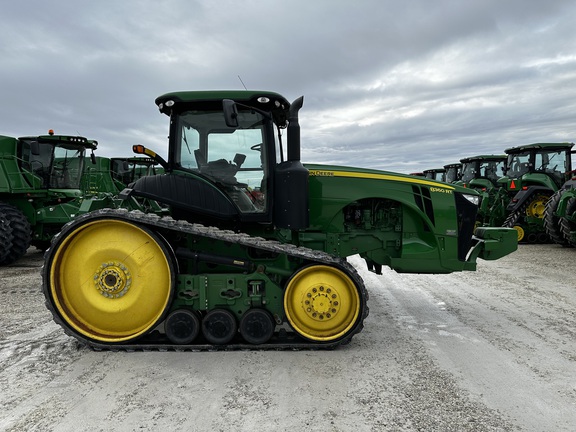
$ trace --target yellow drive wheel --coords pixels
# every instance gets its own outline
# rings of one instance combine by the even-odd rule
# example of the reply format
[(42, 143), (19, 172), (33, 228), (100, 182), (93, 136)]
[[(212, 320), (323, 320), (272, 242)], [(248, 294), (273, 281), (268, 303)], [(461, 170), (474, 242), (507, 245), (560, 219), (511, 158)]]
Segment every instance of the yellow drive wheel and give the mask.
[(288, 321), (297, 333), (309, 340), (326, 342), (336, 340), (344, 336), (353, 328), (360, 314), (361, 302), (360, 296), (354, 282), (342, 271), (334, 267), (322, 265), (313, 265), (304, 268), (292, 276), (285, 291), (284, 302), (284, 308)]
[(81, 225), (75, 229), (57, 245), (49, 269), (51, 298), (58, 313), (71, 329), (95, 341), (108, 342), (125, 342), (139, 337), (157, 325), (170, 303), (173, 291), (174, 270), (171, 260), (157, 236), (145, 229), (124, 221), (112, 219), (99, 219)]

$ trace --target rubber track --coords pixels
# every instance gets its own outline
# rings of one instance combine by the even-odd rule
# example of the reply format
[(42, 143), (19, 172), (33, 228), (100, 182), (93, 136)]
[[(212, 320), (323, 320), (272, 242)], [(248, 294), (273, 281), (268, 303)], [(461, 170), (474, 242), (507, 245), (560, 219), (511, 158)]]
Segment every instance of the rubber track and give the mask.
[[(103, 209), (82, 215), (65, 225), (60, 233), (53, 237), (51, 247), (45, 252), (42, 270), (43, 290), (47, 307), (52, 314), (54, 321), (63, 328), (66, 334), (75, 338), (82, 344), (96, 350), (131, 351), (205, 351), (228, 350), (311, 350), (332, 349), (350, 342), (353, 336), (363, 330), (363, 320), (368, 316), (369, 310), (367, 303), (369, 296), (362, 279), (354, 267), (343, 258), (337, 257), (324, 252), (244, 234), (174, 219), (168, 216), (161, 217), (136, 210), (130, 211), (123, 209)], [(360, 316), (356, 325), (344, 338), (328, 343), (322, 343), (307, 341), (294, 332), (282, 330), (276, 333), (268, 343), (260, 345), (249, 344), (242, 341), (225, 345), (200, 344), (180, 345), (173, 344), (165, 340), (160, 341), (146, 340), (147, 335), (133, 342), (117, 344), (100, 343), (87, 338), (69, 328), (56, 311), (51, 299), (49, 284), (52, 255), (61, 238), (87, 221), (104, 218), (114, 218), (142, 225), (153, 230), (161, 229), (208, 238), (220, 241), (236, 243), (248, 247), (291, 256), (313, 262), (338, 267), (346, 273), (360, 290), (361, 302)]]

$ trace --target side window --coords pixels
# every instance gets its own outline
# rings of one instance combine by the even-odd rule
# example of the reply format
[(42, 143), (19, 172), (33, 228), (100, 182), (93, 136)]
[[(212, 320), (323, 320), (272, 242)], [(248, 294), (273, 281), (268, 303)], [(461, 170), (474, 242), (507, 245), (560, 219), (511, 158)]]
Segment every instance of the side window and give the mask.
[(249, 110), (238, 112), (239, 128), (229, 128), (224, 122), (224, 117), (220, 111), (188, 111), (179, 116), (179, 146), (175, 158), (183, 169), (196, 170), (213, 181), (217, 187), (233, 200), (242, 213), (262, 213), (267, 210), (266, 199), (266, 192), (268, 184), (265, 149), (263, 145), (268, 122), (258, 113)]
[(566, 155), (564, 151), (560, 150), (561, 151), (551, 152), (545, 155), (546, 157), (545, 163), (542, 168), (543, 171), (547, 173), (554, 178), (556, 183), (560, 186), (564, 181), (564, 173), (570, 169), (566, 167), (567, 162)]

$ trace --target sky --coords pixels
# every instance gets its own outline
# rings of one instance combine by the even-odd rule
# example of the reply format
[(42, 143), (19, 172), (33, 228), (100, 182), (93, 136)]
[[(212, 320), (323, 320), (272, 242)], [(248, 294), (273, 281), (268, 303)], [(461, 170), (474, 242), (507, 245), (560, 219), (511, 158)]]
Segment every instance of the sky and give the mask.
[(506, 148), (537, 142), (573, 142), (576, 114), (576, 2), (569, 0), (300, 0), (121, 0), (25, 0), (4, 2), (0, 16), (0, 135), (17, 136), (45, 135), (50, 128), (58, 134), (83, 136), (99, 141), (97, 156), (131, 156), (132, 144), (143, 144), (165, 157), (167, 149), (168, 117), (159, 113), (154, 101), (160, 94), (177, 91), (243, 88), (276, 91), (292, 101), (303, 94), (305, 103), (300, 113), (303, 162), (344, 165), (409, 173), (457, 162), (462, 158), (482, 154), (502, 154)]

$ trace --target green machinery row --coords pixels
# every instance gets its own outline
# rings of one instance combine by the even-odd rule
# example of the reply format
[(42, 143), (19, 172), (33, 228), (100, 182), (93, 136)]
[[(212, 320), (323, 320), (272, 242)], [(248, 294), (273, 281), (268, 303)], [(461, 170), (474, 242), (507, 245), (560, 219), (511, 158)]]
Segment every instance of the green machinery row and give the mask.
[(518, 234), (518, 241), (528, 243), (545, 243), (552, 242), (566, 246), (576, 246), (576, 175), (572, 165), (573, 143), (536, 143), (506, 149), (503, 155), (480, 155), (461, 159), (459, 163), (448, 164), (441, 168), (426, 170), (417, 174), (427, 178), (475, 189), (482, 195), (477, 218), (477, 226), (500, 226), (514, 228)]
[(31, 245), (43, 250), (49, 246), (53, 237), (64, 225), (78, 215), (100, 208), (117, 206), (114, 202), (116, 195), (130, 183), (142, 176), (155, 173), (156, 163), (149, 158), (138, 157), (115, 158), (95, 157), (94, 152), (98, 142), (83, 137), (55, 135), (51, 130), (48, 135), (16, 138), (0, 135), (0, 265), (12, 264), (23, 255)]

